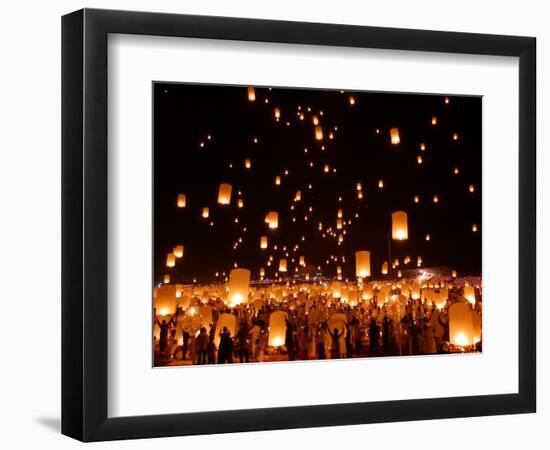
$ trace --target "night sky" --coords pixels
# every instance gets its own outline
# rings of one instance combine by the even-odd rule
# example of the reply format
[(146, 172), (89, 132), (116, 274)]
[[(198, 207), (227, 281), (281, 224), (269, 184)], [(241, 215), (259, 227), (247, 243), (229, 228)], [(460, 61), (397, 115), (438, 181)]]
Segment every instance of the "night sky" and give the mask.
[[(248, 101), (247, 86), (226, 86), (155, 83), (153, 87), (154, 101), (154, 280), (157, 285), (166, 273), (171, 274), (171, 283), (223, 281), (222, 271), (228, 275), (234, 264), (252, 270), (252, 279), (259, 279), (259, 267), (266, 268), (266, 277), (272, 277), (287, 245), (289, 274), (293, 274), (301, 254), (308, 264), (321, 265), (323, 275), (335, 277), (337, 264), (341, 266), (344, 278), (355, 279), (355, 250), (370, 250), (372, 279), (379, 277), (382, 262), (388, 260), (388, 236), (391, 231), (391, 213), (399, 209), (408, 212), (408, 241), (392, 242), (392, 259), (411, 256), (411, 264), (399, 268), (415, 267), (417, 255), (423, 256), (423, 267), (445, 266), (457, 270), (460, 275), (480, 275), (481, 269), (481, 98), (434, 95), (418, 95), (322, 90), (255, 87), (256, 101)], [(337, 239), (318, 230), (319, 222), (335, 231), (338, 208), (343, 208), (346, 234), (342, 245), (337, 245)], [(230, 183), (233, 187), (230, 206), (217, 205), (219, 183)], [(166, 256), (178, 244), (185, 245), (185, 253), (173, 269), (166, 268)], [(263, 219), (270, 210), (279, 212), (279, 228), (270, 231)], [(316, 114), (325, 133), (323, 141), (315, 141), (312, 117)], [(400, 145), (391, 145), (389, 129), (395, 127), (399, 129)], [(187, 207), (177, 208), (177, 193), (186, 193)], [(268, 235), (269, 248), (261, 251), (259, 238)], [(210, 218), (201, 218), (202, 207), (210, 207)], [(356, 186), (360, 182), (364, 198), (358, 199)], [(269, 254), (275, 258), (270, 268), (265, 265)], [(330, 255), (338, 257), (339, 261), (325, 264)], [(302, 201), (293, 202), (297, 190), (302, 194)], [(274, 108), (280, 108), (281, 118), (276, 122)], [(237, 198), (242, 198), (245, 207), (237, 208)], [(281, 186), (275, 186), (275, 176), (281, 176)], [(251, 169), (244, 168), (247, 157), (251, 162)], [(384, 188), (378, 189), (378, 180), (383, 178)], [(433, 195), (439, 196), (439, 203), (433, 204)], [(437, 116), (437, 124), (432, 126), (432, 116)], [(477, 224), (478, 232), (472, 232), (472, 224)], [(239, 237), (243, 241), (234, 249)], [(421, 154), (422, 164), (416, 161)]]

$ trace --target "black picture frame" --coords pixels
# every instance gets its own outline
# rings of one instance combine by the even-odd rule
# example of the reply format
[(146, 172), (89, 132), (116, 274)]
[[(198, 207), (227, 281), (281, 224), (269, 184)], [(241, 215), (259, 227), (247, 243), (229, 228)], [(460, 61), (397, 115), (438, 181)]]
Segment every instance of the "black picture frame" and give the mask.
[[(62, 17), (62, 433), (83, 441), (92, 441), (342, 425), (536, 412), (536, 63), (536, 38), (529, 37), (477, 34), (234, 18), (84, 9)], [(491, 395), (287, 407), (109, 418), (107, 414), (108, 387), (107, 286), (107, 38), (110, 33), (284, 43), (519, 57), (519, 288), (518, 292), (519, 380), (518, 393)]]

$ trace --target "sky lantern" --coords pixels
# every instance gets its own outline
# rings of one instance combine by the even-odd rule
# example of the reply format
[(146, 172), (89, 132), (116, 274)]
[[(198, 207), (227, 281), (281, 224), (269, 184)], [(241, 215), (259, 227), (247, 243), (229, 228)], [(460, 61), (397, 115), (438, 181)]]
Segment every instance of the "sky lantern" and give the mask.
[(431, 240), (431, 236), (430, 234), (426, 234), (425, 239), (426, 241), (430, 241)]
[(186, 206), (186, 195), (182, 193), (179, 193), (177, 197), (177, 207), (180, 208), (185, 208)]
[(423, 262), (422, 256), (418, 256), (417, 259), (417, 267), (421, 267)]
[(474, 232), (474, 233), (478, 231), (478, 229), (477, 224), (472, 224), (472, 232)]
[(323, 131), (321, 126), (315, 126), (315, 138), (318, 142), (319, 141), (323, 140)]
[(275, 179), (275, 185), (278, 186), (281, 184), (281, 178), (280, 176), (276, 176)]
[(272, 211), (267, 214), (268, 227), (271, 229), (277, 229), (278, 227), (278, 213), (273, 211)]
[(423, 163), (423, 160), (421, 155), (418, 155), (417, 158), (417, 162), (419, 165)]
[(266, 249), (268, 246), (268, 240), (267, 236), (262, 236), (260, 239), (260, 248), (262, 249)]
[(253, 102), (256, 100), (256, 95), (255, 88), (253, 87), (248, 87), (247, 94), (248, 92), (248, 101)]
[(468, 188), (468, 189), (470, 193), (474, 193), (475, 191), (475, 186), (472, 184), (470, 184)]
[(166, 266), (170, 268), (174, 267), (176, 262), (176, 257), (173, 253), (169, 253), (167, 256), (166, 261)]
[(249, 270), (242, 268), (236, 268), (231, 271), (228, 286), (228, 301), (231, 306), (235, 306), (247, 301), (248, 297), (249, 290), (250, 276), (251, 274)]
[(269, 346), (278, 347), (285, 345), (286, 327), (286, 323), (287, 313), (284, 311), (275, 311), (271, 313), (269, 320), (269, 333), (268, 344)]
[(384, 261), (381, 268), (381, 274), (383, 275), (387, 275), (388, 273), (388, 262), (386, 261)]
[(239, 208), (243, 208), (244, 206), (244, 202), (242, 198), (239, 198), (237, 202), (238, 209)]
[(280, 108), (276, 107), (274, 109), (274, 116), (276, 119), (280, 119), (281, 115), (281, 113)]
[(265, 275), (265, 270), (262, 266), (262, 268), (260, 268), (259, 275), (260, 273), (260, 278), (263, 279)]
[(457, 276), (457, 272), (456, 270), (452, 270), (452, 275), (451, 273), (452, 278), (456, 278)]
[(396, 211), (392, 213), (392, 239), (401, 241), (408, 239), (408, 232), (407, 213), (403, 211)]
[(246, 169), (250, 169), (251, 167), (251, 160), (247, 158), (246, 160), (245, 158), (244, 164)]
[(174, 247), (173, 252), (177, 259), (183, 257), (184, 250), (184, 246), (182, 245), (176, 245), (178, 246)]
[(337, 212), (337, 218), (341, 218), (339, 219), (343, 218), (343, 209), (339, 208)]
[(352, 106), (355, 105), (356, 101), (354, 97), (352, 96), (350, 96), (349, 99), (350, 106), (351, 104)]
[(381, 189), (384, 187), (384, 182), (381, 178), (378, 182), (378, 188)]
[(460, 138), (459, 137), (458, 133), (454, 132), (456, 133), (453, 133), (452, 138), (455, 142), (456, 141)]
[(295, 199), (296, 203), (297, 201), (301, 201), (301, 191), (297, 191), (295, 195), (294, 201)]
[(422, 142), (420, 145), (420, 149), (421, 151), (425, 151), (426, 150), (426, 146), (425, 143)]
[(319, 120), (317, 116), (315, 115), (312, 116), (312, 121), (314, 126), (318, 126), (319, 124)]
[(343, 223), (342, 219), (337, 219), (337, 221), (336, 228), (338, 229), (342, 229), (343, 227)]
[(202, 217), (204, 218), (208, 218), (209, 216), (209, 209), (208, 207), (204, 207), (202, 210)]
[(437, 125), (438, 121), (437, 116), (432, 116), (431, 120), (431, 124), (433, 125)]
[(156, 296), (154, 298), (154, 304), (155, 312), (157, 316), (166, 316), (175, 313), (177, 304), (176, 291), (176, 286), (167, 284), (159, 287), (155, 289)]
[(281, 272), (287, 272), (287, 261), (285, 258), (281, 258), (279, 262), (279, 266), (278, 271)]
[(361, 182), (357, 182), (356, 185), (356, 189), (357, 191), (361, 191), (362, 190), (362, 186)]
[(304, 266), (306, 265), (305, 261), (305, 257), (304, 256), (300, 256), (299, 259), (299, 264), (300, 266)]
[(333, 298), (339, 298), (341, 297), (342, 287), (341, 282), (337, 281), (333, 281), (331, 284), (331, 289)]
[(433, 203), (435, 203), (435, 204), (439, 203), (439, 197), (438, 195), (434, 195), (433, 198)]
[(414, 203), (417, 203), (417, 205), (420, 201), (420, 199), (418, 195), (415, 195), (414, 198)]
[(369, 277), (371, 275), (370, 258), (370, 252), (365, 250), (355, 252), (356, 272), (356, 277), (361, 278)]
[(230, 204), (232, 188), (232, 185), (230, 184), (225, 183), (221, 183), (219, 187), (218, 196), (218, 203), (222, 205), (226, 205)]
[(170, 282), (170, 278), (171, 280), (170, 274), (165, 274), (163, 278), (163, 283), (165, 284), (169, 284)]
[(475, 290), (473, 286), (468, 285), (464, 285), (463, 290), (463, 295), (466, 299), (472, 306), (476, 304)]
[(398, 128), (391, 128), (390, 131), (390, 140), (392, 145), (397, 145), (400, 143), (400, 139), (399, 132)]
[(450, 343), (462, 347), (474, 345), (474, 326), (471, 308), (467, 304), (458, 302), (452, 305), (449, 309), (449, 331)]

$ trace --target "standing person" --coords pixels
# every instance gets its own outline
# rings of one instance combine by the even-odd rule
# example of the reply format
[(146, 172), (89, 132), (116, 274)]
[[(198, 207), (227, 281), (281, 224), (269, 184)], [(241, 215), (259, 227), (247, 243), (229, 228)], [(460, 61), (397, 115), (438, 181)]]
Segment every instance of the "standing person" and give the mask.
[(157, 318), (156, 322), (160, 329), (159, 350), (161, 354), (164, 354), (166, 348), (168, 343), (168, 332), (170, 324), (164, 319), (163, 319), (161, 323)]
[(328, 331), (331, 337), (331, 359), (337, 359), (341, 357), (340, 346), (340, 338), (343, 336), (344, 332), (343, 330), (340, 334), (337, 328), (334, 328), (332, 332)]
[(205, 364), (206, 362), (207, 349), (209, 338), (205, 327), (201, 327), (199, 334), (195, 341), (195, 345), (197, 356), (197, 365)]
[(352, 333), (352, 328), (350, 324), (349, 323), (346, 327), (347, 332), (345, 337), (346, 355), (347, 358), (352, 358), (353, 356), (353, 349), (354, 351)]
[(308, 326), (304, 325), (300, 330), (298, 338), (298, 346), (299, 352), (298, 359), (304, 360), (308, 360), (308, 352), (310, 340), (309, 339)]
[(239, 357), (240, 363), (246, 362), (246, 363), (250, 362), (249, 359), (250, 349), (249, 336), (249, 332), (247, 324), (245, 321), (243, 321), (238, 331), (236, 336), (237, 344), (237, 352)]
[(377, 324), (376, 319), (372, 318), (370, 322), (369, 331), (369, 352), (370, 356), (376, 356), (378, 352), (379, 332), (379, 328)]
[(220, 333), (220, 340), (218, 356), (218, 364), (232, 363), (233, 341), (231, 334), (225, 325)]
[(326, 324), (324, 323), (319, 325), (319, 329), (316, 334), (315, 339), (316, 337), (316, 346), (317, 358), (321, 360), (327, 359), (326, 358), (325, 346), (326, 334)]
[(294, 325), (287, 319), (285, 319), (286, 326), (285, 339), (285, 347), (287, 348), (288, 358), (289, 361), (292, 361), (296, 359), (295, 353), (294, 330)]

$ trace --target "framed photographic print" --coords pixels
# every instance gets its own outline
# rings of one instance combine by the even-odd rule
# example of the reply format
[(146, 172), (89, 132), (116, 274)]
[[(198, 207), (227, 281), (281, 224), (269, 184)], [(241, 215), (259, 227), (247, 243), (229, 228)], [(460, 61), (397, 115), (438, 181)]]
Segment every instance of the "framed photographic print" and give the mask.
[(523, 37), (85, 9), (62, 17), (63, 168), (62, 433), (84, 441), (107, 440), (535, 412), (536, 395), (535, 300), (535, 38)]

